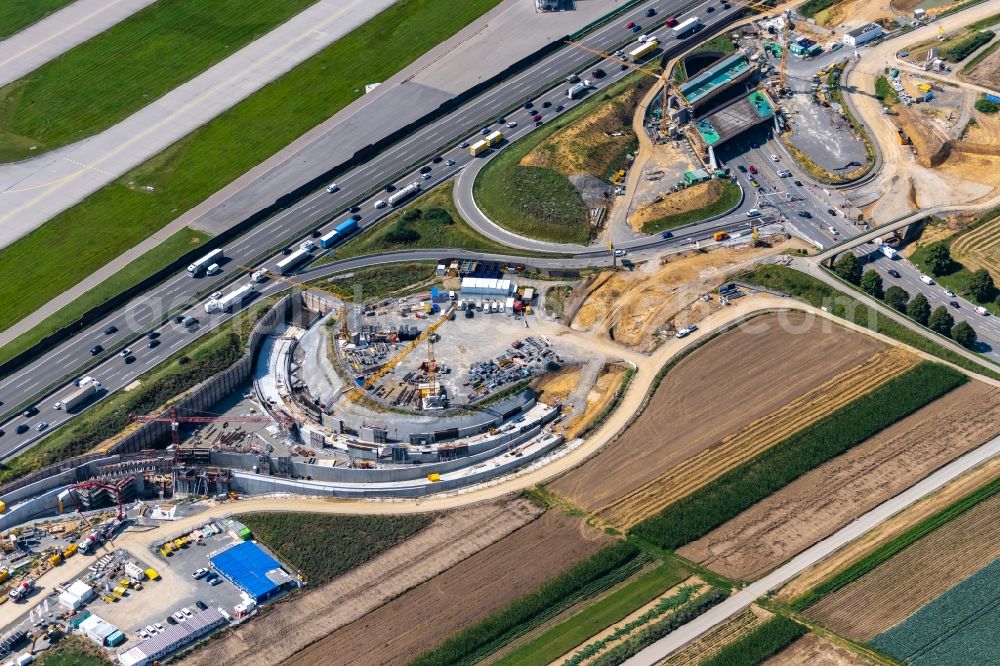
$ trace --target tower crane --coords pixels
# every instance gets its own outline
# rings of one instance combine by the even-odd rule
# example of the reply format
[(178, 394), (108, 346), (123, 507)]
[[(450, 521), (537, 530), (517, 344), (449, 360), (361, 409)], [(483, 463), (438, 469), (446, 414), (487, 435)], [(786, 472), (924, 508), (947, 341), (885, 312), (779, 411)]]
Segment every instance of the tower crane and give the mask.
[(574, 40), (565, 40), (568, 44), (602, 57), (620, 63), (631, 69), (648, 75), (660, 80), (663, 88), (660, 128), (661, 136), (666, 136), (668, 124), (667, 106), (668, 94), (670, 90), (670, 83), (667, 78), (667, 72), (665, 68), (659, 72), (639, 66), (630, 61), (626, 58), (592, 48)]
[(453, 303), (441, 317), (394, 356), (384, 365), (369, 377), (362, 386), (363, 391), (371, 388), (377, 381), (390, 372), (393, 368), (422, 343), (438, 330), (450, 317), (456, 308)]

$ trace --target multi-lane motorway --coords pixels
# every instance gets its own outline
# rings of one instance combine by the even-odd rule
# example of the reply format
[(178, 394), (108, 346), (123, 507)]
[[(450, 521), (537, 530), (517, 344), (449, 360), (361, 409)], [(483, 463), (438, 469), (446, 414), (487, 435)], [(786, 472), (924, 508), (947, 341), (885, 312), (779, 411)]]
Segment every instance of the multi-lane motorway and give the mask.
[[(386, 195), (372, 192), (391, 179), (400, 184), (419, 179), (417, 173), (406, 171), (447, 145), (452, 145), (469, 132), (520, 105), (525, 99), (573, 73), (580, 72), (595, 59), (591, 52), (569, 46), (471, 101), (362, 166), (338, 178), (339, 190), (332, 195), (322, 190), (264, 222), (226, 247), (227, 262), (221, 279), (193, 279), (182, 273), (126, 305), (118, 312), (91, 326), (0, 383), (0, 400), (5, 410), (20, 404), (96, 359), (89, 353), (94, 344), (101, 344), (111, 356), (88, 371), (111, 390), (167, 357), (171, 351), (209, 326), (189, 332), (175, 329), (172, 323), (165, 326), (160, 346), (149, 350), (139, 338), (170, 315), (183, 311), (198, 311), (202, 322), (215, 326), (226, 318), (217, 316), (209, 320), (196, 301), (215, 289), (228, 290), (233, 281), (225, 275), (253, 262), (273, 265), (279, 257), (271, 252), (301, 231), (325, 220), (324, 231), (341, 220), (334, 216), (352, 205), (361, 205), (362, 226), (370, 226), (386, 215), (388, 211), (375, 211), (371, 202)], [(625, 29), (626, 23), (662, 22), (668, 16), (701, 16), (707, 34), (713, 27), (731, 19), (740, 6), (725, 10), (719, 5), (714, 13), (700, 11), (710, 3), (695, 4), (687, 12), (677, 12), (686, 4), (680, 0), (658, 0), (642, 4), (581, 40), (582, 45), (607, 52), (634, 41), (634, 34)], [(41, 436), (33, 428), (24, 434), (14, 432), (22, 420), (19, 416), (0, 425), (0, 456), (7, 455)], [(457, 160), (453, 167), (442, 169), (436, 166), (424, 187), (429, 187), (451, 177), (470, 158), (465, 150), (453, 148), (443, 156)], [(46, 407), (55, 398), (45, 398), (38, 406), (42, 413), (24, 422), (32, 426), (43, 420), (49, 423), (49, 430), (69, 417)], [(134, 349), (136, 361), (128, 366), (113, 352), (125, 343)], [(682, 43), (668, 40), (665, 46), (668, 50), (681, 49)], [(119, 329), (111, 335), (103, 334), (104, 329), (113, 323)], [(645, 15), (650, 6), (658, 12), (652, 20)], [(564, 105), (569, 109), (575, 102), (566, 99)], [(617, 71), (607, 81), (623, 74)]]

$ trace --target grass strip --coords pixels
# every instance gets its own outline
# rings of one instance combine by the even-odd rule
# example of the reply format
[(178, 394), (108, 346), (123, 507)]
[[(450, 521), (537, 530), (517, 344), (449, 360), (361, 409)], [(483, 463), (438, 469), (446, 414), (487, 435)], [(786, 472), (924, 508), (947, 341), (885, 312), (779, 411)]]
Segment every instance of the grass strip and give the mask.
[(799, 7), (797, 11), (804, 16), (811, 17), (835, 4), (836, 0), (809, 0)]
[(702, 662), (701, 666), (756, 666), (789, 645), (807, 632), (806, 627), (786, 617), (778, 615), (723, 648), (713, 656)]
[(990, 45), (990, 46), (979, 53), (963, 66), (961, 73), (966, 74), (970, 73), (976, 66), (1000, 47), (1000, 41), (997, 41)]
[(301, 12), (317, 0), (258, 0), (249, 4), (242, 0), (159, 0), (41, 66), (28, 75), (0, 89), (0, 162), (18, 161), (94, 135), (123, 120)]
[(654, 234), (680, 226), (699, 222), (727, 212), (739, 204), (741, 194), (739, 186), (728, 180), (717, 180), (722, 187), (719, 198), (707, 205), (696, 209), (662, 217), (645, 223), (642, 227), (642, 231), (647, 234)]
[(0, 41), (43, 19), (48, 15), (64, 7), (75, 0), (6, 0), (0, 4)]
[(939, 47), (940, 58), (956, 63), (959, 62), (967, 57), (972, 53), (993, 39), (995, 33), (988, 30), (976, 31), (959, 38), (953, 40), (949, 40)]
[(115, 392), (23, 452), (0, 466), (0, 483), (7, 482), (63, 459), (84, 454), (125, 430), (129, 423), (129, 413), (149, 414), (192, 387), (230, 367), (244, 353), (251, 329), (280, 297), (273, 297), (256, 303), (206, 336), (179, 350), (165, 361), (137, 378), (135, 388)]
[(931, 340), (859, 301), (819, 280), (788, 267), (772, 265), (758, 267), (742, 276), (742, 280), (776, 291), (783, 292), (800, 299), (833, 315), (892, 338), (969, 371), (1000, 380), (1000, 372), (993, 371)]
[(946, 366), (925, 361), (787, 438), (781, 442), (666, 508), (657, 515), (638, 524), (632, 532), (664, 548), (673, 549), (698, 539), (807, 472), (848, 450), (968, 380), (966, 376)]
[(368, 267), (309, 282), (308, 286), (328, 291), (345, 300), (353, 300), (357, 289), (361, 290), (362, 302), (372, 302), (397, 293), (416, 284), (422, 286), (436, 277), (434, 264), (425, 263), (405, 263)]
[(456, 248), (505, 254), (511, 251), (507, 246), (480, 235), (466, 223), (455, 206), (453, 197), (454, 181), (448, 181), (426, 193), (404, 208), (388, 216), (372, 228), (367, 229), (312, 264), (315, 267), (353, 257), (395, 251), (425, 248)]
[(683, 580), (688, 572), (675, 560), (667, 560), (653, 570), (644, 574), (567, 620), (549, 629), (528, 643), (496, 662), (498, 666), (527, 666), (550, 663), (607, 627), (613, 625)]
[(643, 74), (632, 74), (604, 90), (594, 94), (590, 98), (505, 148), (486, 165), (478, 175), (474, 184), (474, 198), (484, 214), (500, 226), (516, 234), (552, 242), (585, 244), (590, 241), (593, 230), (589, 222), (589, 213), (579, 193), (566, 176), (551, 169), (532, 166), (520, 166), (521, 160), (557, 132), (572, 125), (642, 81)]
[(676, 610), (667, 617), (648, 628), (629, 638), (598, 657), (591, 662), (591, 666), (617, 666), (637, 654), (645, 648), (706, 612), (726, 599), (729, 595), (726, 591), (713, 587), (709, 592), (699, 597), (691, 603)]
[(634, 568), (628, 565), (647, 562), (653, 559), (633, 544), (624, 541), (611, 544), (542, 585), (535, 590), (460, 632), (410, 662), (411, 666), (444, 666), (454, 664), (471, 664), (487, 656), (507, 642), (581, 599), (581, 594), (589, 592), (588, 596), (595, 594), (590, 588), (622, 570), (634, 573)]
[(791, 606), (794, 610), (801, 611), (813, 605), (826, 595), (833, 593), (860, 578), (905, 549), (982, 502), (1000, 493), (1000, 478), (995, 480), (971, 492), (945, 508), (919, 522), (901, 534), (887, 542), (868, 555), (835, 574), (793, 601)]
[(367, 516), (333, 515), (293, 512), (258, 512), (239, 515), (239, 519), (251, 530), (255, 538), (263, 542), (283, 560), (289, 563), (313, 585), (320, 585), (356, 567), (395, 545), (409, 538), (429, 525), (433, 519), (430, 515)]
[(46, 336), (76, 321), (86, 312), (168, 265), (176, 258), (205, 242), (210, 236), (199, 231), (185, 228), (171, 236), (162, 243), (144, 254), (124, 268), (54, 313), (32, 328), (0, 348), (0, 364), (23, 352)]
[[(497, 4), (500, 0), (402, 0), (181, 140), (0, 252), (0, 273), (6, 276), (0, 287), (0, 331), (9, 326), (138, 243), (363, 95), (366, 83), (385, 80)], [(67, 257), (73, 257), (73, 271), (64, 270)]]

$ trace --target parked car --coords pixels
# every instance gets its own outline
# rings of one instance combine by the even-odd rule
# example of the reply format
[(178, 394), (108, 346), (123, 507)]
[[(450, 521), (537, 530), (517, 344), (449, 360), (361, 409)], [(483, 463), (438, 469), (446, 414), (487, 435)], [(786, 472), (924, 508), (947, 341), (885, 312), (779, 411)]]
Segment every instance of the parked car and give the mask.
[(189, 618), (193, 616), (193, 612), (192, 612), (187, 608), (186, 607), (181, 609), (181, 614), (182, 612), (185, 618)]
[(757, 168), (753, 165), (749, 165), (749, 173), (752, 174), (757, 174), (758, 172)]
[(168, 616), (166, 619), (166, 622), (171, 625), (176, 625), (178, 621), (172, 616)]
[(178, 611), (174, 613), (173, 612), (172, 616), (175, 620), (176, 621), (182, 621), (186, 619), (185, 615), (180, 611)]
[(200, 568), (192, 572), (192, 577), (197, 580), (202, 578), (206, 576), (210, 571), (206, 568)]
[(748, 170), (747, 169), (744, 165), (741, 164), (737, 167), (739, 171), (743, 173), (747, 173)]
[(207, 605), (203, 602), (201, 600), (197, 600), (195, 603), (197, 607), (201, 610), (207, 610)]

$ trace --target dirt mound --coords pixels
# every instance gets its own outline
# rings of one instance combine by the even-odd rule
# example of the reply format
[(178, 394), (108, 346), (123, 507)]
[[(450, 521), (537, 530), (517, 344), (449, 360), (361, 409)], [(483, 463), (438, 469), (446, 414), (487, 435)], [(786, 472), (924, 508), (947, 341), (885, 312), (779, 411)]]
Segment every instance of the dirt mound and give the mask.
[(572, 329), (606, 335), (621, 344), (643, 350), (652, 348), (660, 331), (680, 312), (693, 303), (699, 306), (684, 325), (698, 321), (706, 313), (718, 306), (716, 301), (709, 303), (698, 302), (698, 298), (725, 282), (728, 276), (746, 267), (763, 257), (778, 253), (777, 248), (741, 249), (724, 248), (705, 253), (694, 251), (673, 257), (666, 264), (646, 263), (639, 270), (601, 273), (579, 284), (575, 299), (577, 307), (570, 321)]
[(936, 167), (943, 163), (951, 154), (952, 142), (947, 137), (931, 128), (917, 113), (908, 108), (897, 105), (896, 110), (897, 114), (896, 121), (911, 140), (917, 156), (917, 162), (922, 166), (930, 168)]
[(716, 201), (723, 195), (723, 185), (721, 181), (713, 179), (676, 192), (667, 193), (660, 201), (636, 209), (629, 218), (628, 222), (633, 229), (638, 232), (642, 230), (643, 225), (653, 220), (702, 208)]
[[(822, 418), (838, 408), (867, 393), (913, 366), (918, 359), (902, 349), (894, 348), (880, 351), (861, 364), (844, 372), (722, 440), (718, 445), (688, 460), (616, 501), (598, 509), (595, 513), (601, 519), (621, 529), (628, 529), (716, 478), (766, 450), (797, 431)], [(681, 553), (690, 559), (699, 559), (682, 549)]]
[(804, 664), (811, 666), (873, 666), (878, 662), (870, 661), (859, 654), (848, 650), (818, 636), (810, 633), (797, 640), (779, 653), (763, 662), (760, 666), (800, 666)]

